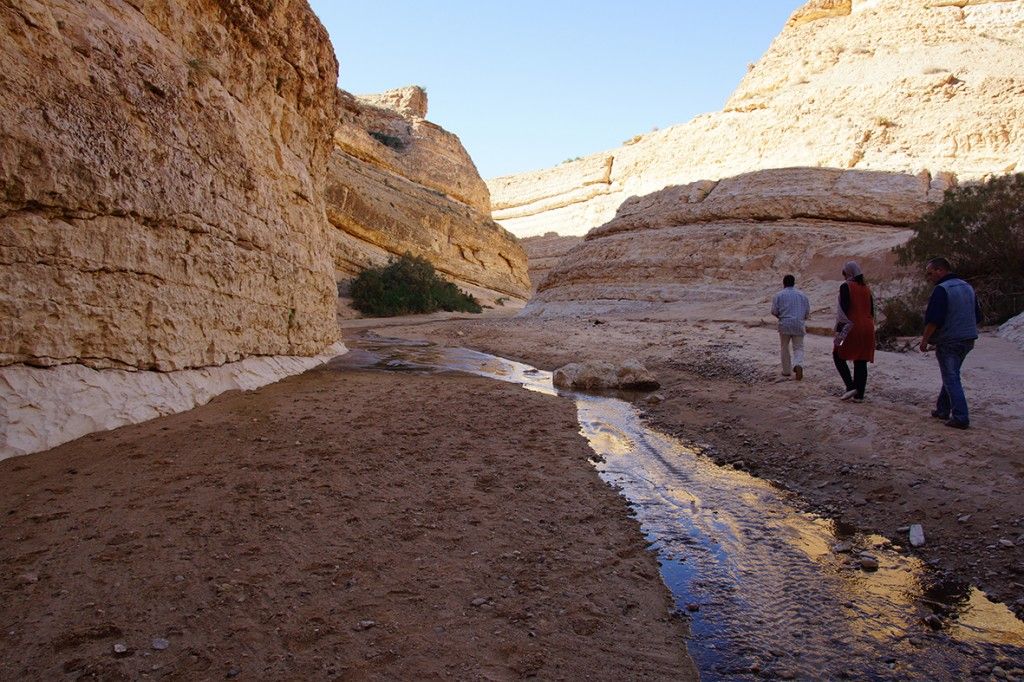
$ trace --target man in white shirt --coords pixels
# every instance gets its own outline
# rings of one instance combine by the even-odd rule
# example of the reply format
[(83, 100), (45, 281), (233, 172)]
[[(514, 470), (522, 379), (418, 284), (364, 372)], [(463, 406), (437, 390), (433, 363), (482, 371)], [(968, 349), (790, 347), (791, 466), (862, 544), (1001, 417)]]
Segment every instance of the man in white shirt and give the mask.
[(782, 375), (788, 377), (791, 373), (791, 364), (790, 345), (792, 345), (792, 367), (796, 380), (801, 380), (803, 376), (803, 368), (805, 325), (805, 320), (809, 317), (810, 309), (809, 301), (806, 295), (795, 287), (795, 277), (788, 273), (783, 280), (783, 289), (774, 296), (770, 313), (779, 319), (778, 326), (781, 347)]

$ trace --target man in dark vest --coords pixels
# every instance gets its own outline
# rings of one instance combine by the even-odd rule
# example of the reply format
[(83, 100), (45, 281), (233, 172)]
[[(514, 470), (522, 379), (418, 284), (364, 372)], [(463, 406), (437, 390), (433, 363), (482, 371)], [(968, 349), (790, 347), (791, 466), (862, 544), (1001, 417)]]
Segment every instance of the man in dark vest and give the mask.
[(930, 345), (934, 346), (942, 380), (942, 386), (932, 416), (944, 420), (945, 425), (960, 429), (967, 429), (969, 425), (968, 407), (960, 376), (961, 366), (966, 356), (973, 348), (978, 335), (978, 325), (981, 319), (980, 310), (973, 287), (953, 273), (949, 261), (940, 256), (928, 261), (925, 272), (926, 278), (935, 286), (931, 294), (925, 316), (925, 330), (919, 347), (922, 352), (926, 352)]

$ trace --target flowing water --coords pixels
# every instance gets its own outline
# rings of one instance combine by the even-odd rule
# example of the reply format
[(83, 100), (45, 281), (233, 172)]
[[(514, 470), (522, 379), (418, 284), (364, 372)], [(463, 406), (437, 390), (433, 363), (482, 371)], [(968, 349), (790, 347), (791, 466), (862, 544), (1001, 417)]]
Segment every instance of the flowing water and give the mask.
[(935, 585), (927, 566), (881, 537), (863, 534), (799, 510), (791, 494), (746, 473), (715, 465), (693, 446), (644, 425), (637, 408), (623, 399), (555, 390), (550, 374), (520, 363), (469, 350), (369, 335), (348, 345), (353, 351), (332, 363), (336, 367), (371, 367), (394, 371), (460, 371), (518, 384), (527, 389), (574, 399), (581, 431), (595, 453), (592, 460), (603, 478), (628, 499), (659, 558), (662, 574), (680, 611), (691, 619), (691, 638), (687, 644), (704, 680), (784, 679), (929, 680), (988, 679), (992, 673), (1020, 674), (1024, 664), (1024, 624), (1003, 605), (991, 602), (980, 591), (965, 585)]

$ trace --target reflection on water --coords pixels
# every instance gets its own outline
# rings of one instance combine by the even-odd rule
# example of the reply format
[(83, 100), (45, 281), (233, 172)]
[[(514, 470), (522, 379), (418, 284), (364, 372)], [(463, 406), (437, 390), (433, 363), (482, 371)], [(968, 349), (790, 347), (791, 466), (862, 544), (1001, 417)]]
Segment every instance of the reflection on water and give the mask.
[(331, 365), (413, 371), (457, 370), (510, 382), (550, 395), (559, 394), (575, 400), (582, 434), (589, 440), (600, 475), (630, 500), (647, 536), (658, 553), (663, 576), (681, 612), (690, 614), (692, 634), (688, 647), (705, 680), (780, 677), (788, 679), (964, 679), (987, 674), (994, 664), (1010, 669), (1024, 665), (1024, 625), (1002, 604), (993, 603), (977, 590), (965, 585), (931, 585), (926, 565), (895, 550), (884, 537), (861, 534), (795, 508), (788, 493), (743, 472), (717, 466), (691, 446), (647, 427), (632, 404), (620, 399), (558, 391), (552, 387), (550, 373), (482, 353), (371, 336), (352, 344), (356, 349)]

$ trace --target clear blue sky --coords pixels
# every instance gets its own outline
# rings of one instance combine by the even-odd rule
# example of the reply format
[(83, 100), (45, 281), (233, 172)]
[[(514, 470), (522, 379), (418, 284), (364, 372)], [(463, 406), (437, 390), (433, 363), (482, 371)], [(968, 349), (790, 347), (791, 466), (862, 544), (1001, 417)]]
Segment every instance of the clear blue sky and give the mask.
[(746, 71), (747, 64), (758, 59), (802, 0), (641, 0), (613, 2), (600, 0), (519, 0), (511, 3), (492, 0), (311, 0), (311, 4), (330, 34), (340, 65), (339, 87), (359, 95), (414, 84), (426, 87), (429, 99), (428, 119), (459, 136), (485, 178), (556, 165), (564, 160), (615, 147), (634, 135), (688, 121), (699, 113), (719, 110)]

